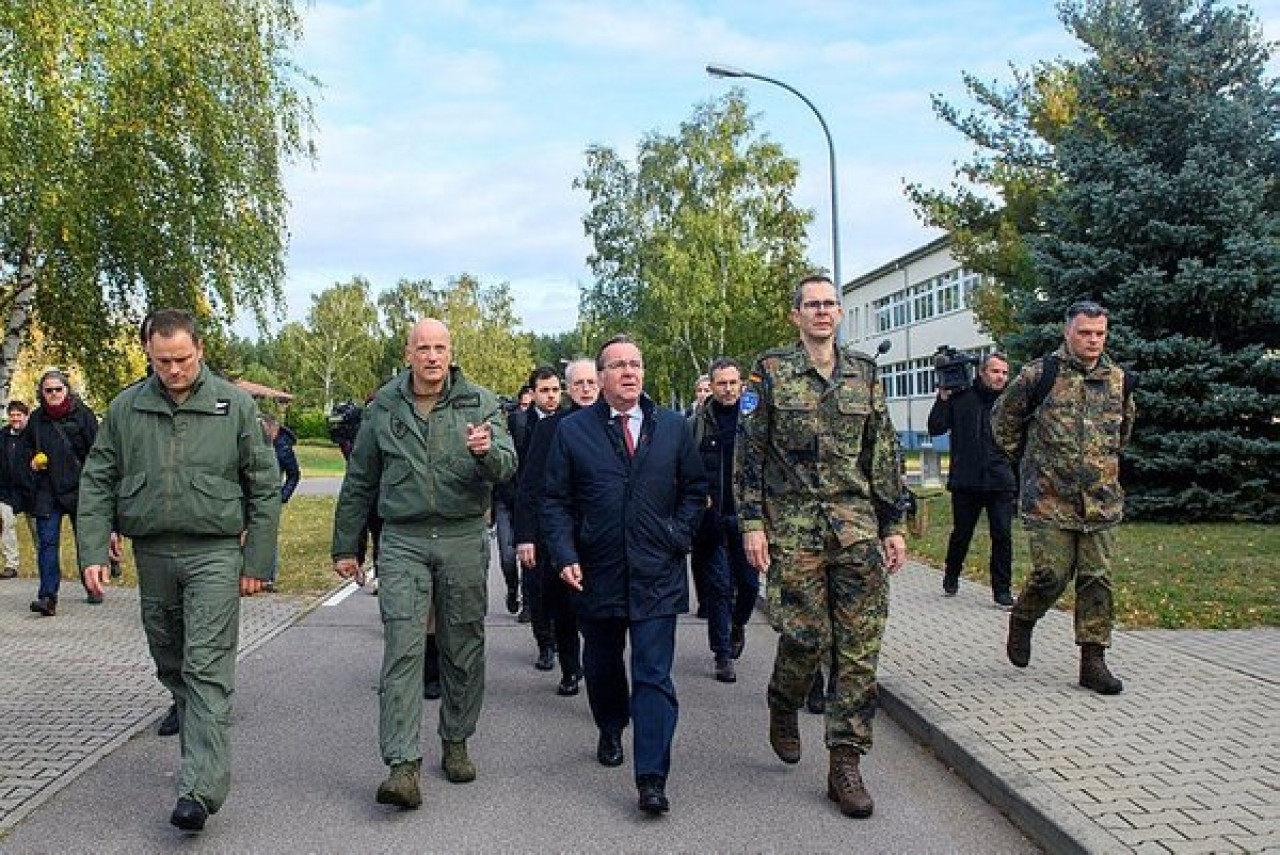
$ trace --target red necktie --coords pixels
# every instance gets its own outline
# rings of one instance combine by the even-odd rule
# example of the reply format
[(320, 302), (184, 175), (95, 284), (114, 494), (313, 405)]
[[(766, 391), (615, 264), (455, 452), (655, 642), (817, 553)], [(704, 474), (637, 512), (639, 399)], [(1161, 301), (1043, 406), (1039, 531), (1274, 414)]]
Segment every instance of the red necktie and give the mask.
[(630, 417), (626, 414), (619, 414), (619, 419), (626, 450), (629, 457), (633, 457), (635, 452), (635, 444), (630, 427)]

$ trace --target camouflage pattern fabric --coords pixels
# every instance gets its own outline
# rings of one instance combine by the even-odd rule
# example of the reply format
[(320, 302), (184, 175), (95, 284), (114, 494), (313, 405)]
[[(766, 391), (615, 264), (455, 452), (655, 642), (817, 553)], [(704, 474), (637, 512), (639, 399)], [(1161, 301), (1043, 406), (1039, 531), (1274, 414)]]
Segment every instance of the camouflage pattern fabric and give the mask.
[(877, 707), (876, 669), (888, 610), (889, 587), (878, 542), (865, 541), (846, 548), (830, 537), (822, 551), (788, 551), (771, 544), (771, 563), (767, 585), (770, 622), (781, 635), (767, 696), (770, 709), (795, 712), (802, 705), (820, 660), (832, 677), (825, 717), (827, 747), (852, 746), (865, 754), (872, 746), (872, 723)]
[(820, 661), (833, 672), (826, 713), (826, 740), (828, 747), (851, 746), (864, 753), (870, 748), (877, 695), (875, 675), (888, 605), (888, 585), (878, 539), (904, 533), (898, 501), (903, 492), (898, 442), (872, 358), (843, 348), (831, 378), (822, 376), (799, 343), (763, 353), (750, 371), (740, 403), (739, 436), (735, 451), (736, 500), (742, 530), (767, 532), (771, 562), (766, 589), (771, 621), (781, 636), (767, 698), (771, 708), (790, 712), (801, 705)]
[(1030, 621), (1038, 620), (1051, 608), (1074, 576), (1075, 582), (1075, 640), (1078, 645), (1091, 644), (1110, 645), (1114, 614), (1110, 568), (1115, 539), (1114, 528), (1088, 533), (1040, 526), (1028, 529), (1033, 570), (1012, 611), (1013, 616)]
[(996, 442), (1010, 459), (1020, 462), (1020, 510), (1024, 523), (1080, 531), (1095, 531), (1115, 525), (1122, 520), (1124, 494), (1119, 482), (1119, 455), (1130, 439), (1135, 413), (1132, 397), (1123, 394), (1124, 374), (1104, 353), (1093, 369), (1088, 369), (1063, 346), (1057, 352), (1060, 367), (1055, 382), (1038, 409), (1031, 413), (1031, 397), (1043, 370), (1043, 360), (1036, 360), (1022, 369), (993, 408), (992, 424)]
[(771, 542), (787, 549), (821, 550), (827, 536), (834, 536), (843, 546), (905, 532), (897, 502), (903, 492), (898, 442), (872, 358), (845, 348), (831, 380), (820, 375), (801, 344), (791, 346), (768, 351), (757, 360), (748, 377), (740, 403), (739, 438), (735, 450), (735, 483), (738, 512), (743, 532), (767, 530)]

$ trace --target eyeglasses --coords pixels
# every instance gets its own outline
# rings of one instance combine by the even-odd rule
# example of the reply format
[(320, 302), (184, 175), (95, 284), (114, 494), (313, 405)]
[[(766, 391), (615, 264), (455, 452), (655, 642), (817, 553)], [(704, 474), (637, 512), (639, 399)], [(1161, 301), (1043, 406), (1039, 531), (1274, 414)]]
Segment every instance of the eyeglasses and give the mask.
[(42, 389), (43, 393), (48, 394), (60, 394), (66, 391), (65, 387), (57, 386), (59, 387), (45, 387)]
[(645, 364), (640, 360), (615, 360), (604, 364), (604, 368), (610, 370), (622, 370), (628, 368), (635, 370), (642, 370)]
[(800, 308), (811, 313), (816, 313), (820, 311), (832, 312), (840, 307), (840, 303), (835, 300), (811, 300), (801, 303)]

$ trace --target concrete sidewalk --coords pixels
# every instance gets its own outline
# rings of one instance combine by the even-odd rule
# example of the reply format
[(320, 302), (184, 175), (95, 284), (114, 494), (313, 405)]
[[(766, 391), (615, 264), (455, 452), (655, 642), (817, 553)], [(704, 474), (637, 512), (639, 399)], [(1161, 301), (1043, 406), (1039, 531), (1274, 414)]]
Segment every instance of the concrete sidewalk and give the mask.
[(942, 597), (940, 572), (912, 563), (893, 582), (891, 614), (880, 670), (883, 707), (1050, 852), (1280, 852), (1280, 629), (1229, 632), (1117, 631), (1107, 662), (1126, 685), (1123, 694), (1107, 698), (1077, 687), (1078, 662), (1070, 614), (1052, 611), (1036, 626), (1031, 666), (1024, 671), (1009, 665), (1004, 652), (1008, 615), (992, 605), (990, 589), (963, 581), (957, 598)]
[[(57, 618), (42, 618), (27, 609), (36, 592), (37, 580), (23, 578), (0, 581), (0, 838), (22, 818), (139, 731), (150, 726), (169, 708), (170, 697), (157, 680), (141, 626), (137, 589), (109, 587), (105, 604), (88, 605), (78, 582), (63, 580)], [(287, 628), (315, 599), (271, 594), (242, 599), (239, 647), (241, 657)]]
[[(881, 666), (883, 707), (1050, 852), (1280, 852), (1280, 630), (1233, 633), (1118, 632), (1109, 662), (1126, 684), (1124, 693), (1108, 699), (1076, 687), (1077, 662), (1069, 614), (1051, 613), (1037, 626), (1032, 666), (1023, 672), (1007, 664), (1003, 651), (1008, 614), (991, 606), (989, 591), (964, 582), (956, 599), (942, 598), (939, 572), (913, 563), (893, 580), (891, 616)], [(136, 591), (112, 588), (104, 606), (88, 607), (69, 582), (56, 619), (40, 619), (26, 609), (35, 582), (26, 579), (0, 582), (0, 837), (51, 795), (158, 718), (169, 701), (155, 680), (140, 627)], [(290, 625), (315, 601), (272, 594), (243, 601), (241, 653), (260, 645)], [(764, 627), (752, 645), (767, 643), (770, 636)]]

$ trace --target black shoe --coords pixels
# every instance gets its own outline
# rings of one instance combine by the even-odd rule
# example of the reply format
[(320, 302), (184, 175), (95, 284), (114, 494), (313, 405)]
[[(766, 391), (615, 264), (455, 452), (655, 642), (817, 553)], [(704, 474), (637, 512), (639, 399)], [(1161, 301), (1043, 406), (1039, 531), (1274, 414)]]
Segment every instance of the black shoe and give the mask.
[(180, 733), (180, 720), (176, 703), (170, 705), (170, 707), (165, 717), (161, 722), (157, 730), (157, 735), (162, 736), (171, 736)]
[(736, 660), (740, 658), (745, 648), (745, 626), (735, 624), (731, 627), (730, 638), (731, 651), (730, 652), (731, 658)]
[(1, 571), (0, 572), (0, 579), (10, 579), (15, 578), (19, 575), (17, 569), (12, 567), (8, 567)]
[(531, 622), (531, 616), (527, 605), (523, 605), (520, 609), (516, 619), (518, 623), (526, 624)]
[(735, 683), (737, 679), (735, 669), (731, 658), (723, 656), (715, 657), (714, 676), (717, 681), (724, 683)]
[(1014, 604), (1014, 600), (1010, 592), (1006, 591), (999, 592), (994, 595), (994, 601), (997, 606), (1006, 609), (1010, 609)]
[(423, 698), (429, 700), (436, 700), (442, 698), (442, 686), (440, 680), (438, 679), (424, 681), (424, 685)]
[(56, 599), (52, 598), (46, 597), (31, 602), (29, 606), (30, 610), (45, 617), (51, 617), (56, 615)]
[(506, 609), (511, 614), (516, 614), (520, 609), (520, 603), (518, 589), (512, 588), (507, 591), (505, 602)]
[(820, 715), (825, 713), (826, 705), (826, 696), (822, 672), (820, 671), (815, 675), (806, 699), (806, 708), (810, 713)]
[(597, 760), (606, 767), (618, 767), (624, 762), (624, 753), (622, 743), (621, 734), (601, 731), (597, 748)]
[(180, 797), (177, 802), (170, 818), (170, 823), (180, 829), (191, 832), (203, 831), (208, 815), (206, 808), (197, 800), (185, 797)]
[(535, 663), (535, 669), (542, 671), (549, 671), (554, 669), (555, 665), (555, 649), (548, 646), (544, 646), (540, 648), (538, 657)]
[(958, 590), (959, 573), (953, 573), (950, 571), (944, 571), (943, 586), (944, 596), (953, 597), (957, 594)]
[(668, 812), (670, 807), (669, 802), (665, 794), (665, 781), (660, 775), (643, 775), (637, 777), (638, 801), (638, 808), (646, 814), (658, 815)]
[(41, 613), (44, 609), (44, 599), (32, 600), (29, 606), (30, 611), (37, 613)]
[(91, 593), (86, 593), (86, 603), (92, 605), (100, 605), (104, 603), (104, 598), (102, 595)]
[(557, 687), (557, 695), (566, 697), (579, 695), (580, 674), (569, 674), (563, 676)]

